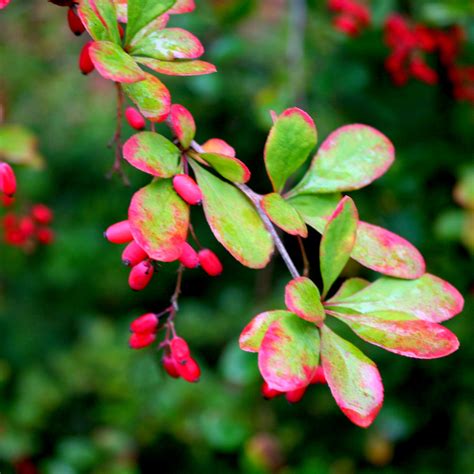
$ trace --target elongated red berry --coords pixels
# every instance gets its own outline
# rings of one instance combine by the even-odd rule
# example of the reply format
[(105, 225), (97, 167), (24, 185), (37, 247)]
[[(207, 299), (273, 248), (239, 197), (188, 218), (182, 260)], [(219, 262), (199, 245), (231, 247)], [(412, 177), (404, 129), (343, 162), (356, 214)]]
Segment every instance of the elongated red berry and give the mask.
[(327, 383), (323, 368), (321, 367), (323, 366), (318, 366), (314, 375), (311, 381), (311, 384), (316, 384), (320, 383), (321, 384), (325, 384)]
[(69, 7), (67, 17), (70, 30), (77, 36), (81, 35), (85, 30), (85, 28), (81, 20), (74, 9)]
[(204, 271), (211, 276), (217, 276), (221, 274), (223, 270), (223, 266), (218, 258), (215, 253), (208, 249), (202, 249), (198, 255), (200, 264)]
[(176, 364), (176, 368), (180, 376), (185, 380), (192, 383), (198, 382), (201, 374), (201, 370), (198, 364), (194, 359), (190, 357), (186, 360), (184, 364)]
[(178, 378), (180, 377), (179, 372), (178, 372), (176, 363), (172, 356), (165, 354), (162, 359), (162, 363), (163, 367), (167, 373), (169, 375), (174, 378)]
[(173, 179), (173, 185), (175, 190), (182, 199), (190, 205), (194, 205), (199, 204), (202, 200), (202, 192), (197, 184), (190, 176), (182, 174), (177, 174)]
[(268, 386), (267, 382), (264, 381), (262, 384), (261, 391), (263, 397), (268, 400), (272, 399), (284, 393), (274, 389), (273, 389)]
[(144, 118), (138, 110), (132, 107), (128, 107), (125, 111), (125, 116), (130, 126), (137, 130), (142, 130), (146, 127), (146, 122)]
[(157, 330), (159, 320), (155, 313), (147, 313), (137, 318), (131, 323), (130, 328), (131, 331), (137, 333), (153, 333)]
[(15, 175), (11, 166), (7, 163), (2, 162), (0, 165), (0, 191), (6, 195), (11, 197), (15, 194), (17, 185), (16, 183), (16, 179)]
[(286, 392), (285, 396), (288, 402), (291, 403), (296, 403), (300, 401), (303, 397), (306, 391), (307, 386), (302, 388), (298, 389), (292, 391)]
[(152, 333), (132, 333), (129, 339), (129, 346), (133, 349), (139, 349), (144, 348), (152, 344), (156, 340), (156, 335)]
[(189, 243), (185, 242), (182, 249), (182, 253), (178, 260), (185, 267), (190, 269), (195, 268), (199, 265), (199, 257), (196, 251)]
[(122, 254), (122, 262), (127, 266), (133, 267), (144, 260), (148, 258), (147, 254), (135, 241), (131, 241), (125, 248)]
[(141, 262), (132, 268), (129, 275), (129, 280), (128, 280), (130, 288), (135, 291), (140, 291), (144, 289), (149, 283), (153, 275), (154, 271), (153, 266), (149, 260), (144, 260), (146, 261)]
[(108, 227), (105, 232), (104, 235), (107, 240), (112, 243), (119, 244), (123, 244), (131, 242), (133, 239), (131, 232), (130, 227), (128, 220), (124, 220), (116, 223)]
[(183, 364), (189, 359), (190, 355), (190, 351), (189, 347), (187, 343), (183, 338), (179, 337), (173, 337), (170, 342), (170, 346), (171, 354), (174, 360), (179, 364)]
[(35, 204), (31, 210), (31, 215), (35, 221), (41, 224), (46, 225), (50, 223), (53, 219), (53, 213), (51, 209), (47, 206), (43, 204)]
[(50, 228), (42, 227), (43, 228), (39, 228), (36, 232), (36, 237), (39, 243), (44, 245), (48, 245), (51, 244), (54, 240), (54, 232)]
[(79, 60), (79, 67), (81, 71), (84, 75), (86, 75), (92, 72), (95, 68), (95, 67), (90, 57), (89, 50), (90, 46), (92, 45), (93, 41), (88, 41), (90, 42), (85, 43), (80, 53)]

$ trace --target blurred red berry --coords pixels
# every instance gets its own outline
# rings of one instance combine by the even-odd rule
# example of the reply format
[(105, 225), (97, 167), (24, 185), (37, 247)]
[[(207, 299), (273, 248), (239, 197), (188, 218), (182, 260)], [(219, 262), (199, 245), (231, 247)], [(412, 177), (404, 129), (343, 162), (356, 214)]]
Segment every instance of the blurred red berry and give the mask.
[(0, 165), (0, 191), (6, 195), (11, 197), (15, 194), (17, 186), (16, 182), (16, 178), (12, 168), (8, 163), (2, 162)]
[(189, 243), (185, 242), (183, 246), (181, 255), (178, 260), (184, 267), (192, 269), (197, 267), (199, 264), (199, 257), (196, 251)]
[(128, 220), (124, 220), (116, 223), (108, 227), (105, 232), (104, 235), (107, 240), (112, 243), (119, 244), (123, 244), (131, 242), (133, 239), (130, 227)]
[(190, 205), (194, 205), (199, 204), (202, 200), (202, 192), (197, 184), (190, 176), (182, 174), (177, 174), (173, 179), (173, 185), (175, 190), (182, 199)]
[(172, 356), (170, 355), (164, 355), (162, 359), (162, 363), (163, 367), (167, 373), (169, 375), (174, 378), (179, 378), (180, 376), (178, 372), (176, 363)]
[(322, 366), (318, 366), (314, 375), (311, 381), (311, 384), (326, 384), (326, 378)]
[(35, 221), (41, 224), (45, 225), (50, 224), (53, 219), (53, 213), (51, 209), (47, 206), (43, 204), (35, 204), (31, 209), (31, 215)]
[(148, 258), (148, 255), (134, 240), (128, 244), (123, 251), (122, 256), (122, 262), (127, 266), (133, 267), (144, 260)]
[(85, 28), (81, 20), (77, 14), (74, 8), (69, 8), (68, 11), (67, 17), (70, 30), (77, 36), (81, 35), (85, 30)]
[(36, 233), (36, 237), (37, 239), (40, 244), (47, 245), (51, 244), (54, 240), (54, 232), (49, 228), (44, 227), (42, 228), (37, 229)]
[(80, 53), (79, 60), (79, 68), (84, 75), (86, 75), (92, 72), (95, 68), (90, 56), (89, 51), (90, 46), (93, 44), (93, 41), (88, 41), (90, 42), (85, 43)]
[(201, 374), (201, 370), (198, 364), (194, 359), (190, 357), (182, 364), (176, 364), (176, 368), (180, 376), (185, 380), (192, 383), (198, 382)]
[(147, 313), (137, 318), (131, 323), (130, 328), (131, 332), (142, 333), (153, 333), (157, 330), (159, 320), (155, 313)]
[(221, 274), (223, 270), (223, 266), (218, 258), (215, 253), (208, 249), (203, 249), (198, 253), (199, 259), (200, 264), (204, 271), (211, 276), (217, 276)]
[(262, 384), (261, 391), (263, 397), (268, 400), (272, 399), (278, 396), (283, 394), (283, 392), (270, 388), (266, 381), (265, 380)]
[(170, 342), (170, 348), (171, 354), (175, 361), (179, 364), (183, 364), (189, 359), (190, 355), (190, 351), (189, 347), (187, 343), (183, 338), (179, 337), (173, 337)]
[(132, 333), (129, 339), (129, 344), (130, 348), (135, 349), (139, 349), (147, 347), (153, 343), (156, 339), (156, 335), (152, 333)]
[(127, 121), (131, 127), (137, 130), (142, 130), (146, 127), (146, 122), (144, 118), (140, 112), (136, 109), (132, 107), (128, 107), (125, 111), (125, 116), (127, 120)]
[(130, 272), (128, 281), (131, 289), (135, 291), (140, 291), (144, 289), (149, 283), (152, 277), (154, 272), (154, 268), (152, 264), (149, 260), (144, 260), (132, 268)]
[(286, 398), (289, 403), (296, 403), (300, 401), (303, 397), (306, 391), (307, 387), (303, 387), (295, 390), (286, 392), (285, 395)]

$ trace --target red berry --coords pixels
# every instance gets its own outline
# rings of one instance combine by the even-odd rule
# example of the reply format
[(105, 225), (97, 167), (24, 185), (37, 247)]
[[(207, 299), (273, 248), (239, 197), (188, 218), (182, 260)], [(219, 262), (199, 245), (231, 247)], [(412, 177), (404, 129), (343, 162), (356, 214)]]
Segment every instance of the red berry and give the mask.
[(26, 236), (24, 237), (30, 237), (33, 233), (35, 229), (35, 225), (33, 220), (30, 216), (25, 216), (20, 219), (18, 226), (19, 230)]
[(311, 381), (311, 384), (316, 384), (320, 383), (321, 384), (325, 384), (327, 383), (323, 368), (322, 366), (318, 366), (314, 375)]
[(270, 388), (266, 381), (264, 381), (261, 388), (261, 392), (263, 397), (268, 400), (272, 399), (282, 394), (283, 392)]
[(8, 163), (0, 163), (0, 192), (1, 192), (10, 197), (15, 194), (17, 185), (16, 182), (16, 178), (12, 168)]
[(10, 213), (5, 214), (3, 218), (3, 225), (8, 229), (16, 228), (17, 224), (17, 217), (14, 213), (10, 212)]
[(171, 355), (164, 355), (162, 359), (162, 363), (163, 367), (167, 373), (169, 375), (174, 378), (178, 378), (180, 377), (175, 360), (173, 359)]
[(137, 318), (131, 323), (130, 328), (131, 331), (137, 333), (153, 333), (157, 330), (159, 320), (155, 313), (147, 313)]
[(179, 364), (187, 363), (186, 362), (190, 357), (190, 351), (189, 347), (187, 343), (183, 338), (179, 337), (173, 337), (170, 342), (170, 348), (173, 359)]
[(39, 243), (44, 245), (48, 245), (52, 243), (54, 240), (54, 233), (51, 229), (44, 227), (43, 228), (39, 228), (36, 232), (36, 237)]
[(12, 205), (15, 202), (15, 198), (10, 196), (4, 195), (6, 194), (1, 194), (0, 197), (0, 201), (4, 207), (8, 207)]
[(75, 8), (70, 8), (69, 7), (67, 16), (69, 27), (73, 33), (77, 36), (81, 35), (85, 30), (85, 28), (81, 20), (74, 9)]
[(333, 24), (336, 29), (349, 36), (353, 37), (358, 35), (360, 31), (359, 25), (356, 19), (351, 15), (342, 14), (338, 16), (333, 20)]
[(192, 383), (198, 382), (201, 374), (201, 370), (197, 362), (192, 358), (188, 358), (184, 364), (176, 364), (176, 368), (180, 376), (185, 380)]
[(90, 57), (89, 50), (90, 47), (93, 43), (93, 41), (88, 41), (90, 42), (85, 43), (80, 53), (79, 60), (79, 67), (81, 71), (84, 75), (86, 75), (92, 72), (95, 68), (95, 67)]
[(35, 204), (31, 210), (31, 215), (35, 221), (41, 224), (46, 225), (51, 222), (53, 218), (53, 214), (50, 208), (45, 205), (41, 204)]
[(131, 242), (133, 239), (128, 220), (124, 220), (116, 223), (108, 227), (105, 232), (104, 235), (107, 240), (112, 243), (119, 244), (123, 244)]
[(156, 340), (156, 335), (152, 333), (132, 333), (129, 339), (129, 344), (130, 348), (135, 349), (139, 349), (144, 348), (152, 344)]
[(288, 402), (291, 403), (296, 403), (300, 401), (303, 397), (306, 391), (307, 387), (302, 387), (304, 388), (294, 389), (296, 390), (286, 392), (285, 396)]
[(127, 266), (133, 267), (144, 260), (148, 258), (147, 254), (135, 241), (131, 241), (125, 248), (122, 254), (122, 262)]
[(215, 253), (208, 249), (202, 249), (198, 255), (200, 264), (204, 271), (211, 276), (217, 276), (221, 274), (223, 270), (223, 266), (218, 258)]
[(197, 184), (190, 176), (182, 174), (177, 174), (173, 179), (173, 185), (175, 190), (182, 199), (190, 205), (194, 205), (199, 204), (202, 200), (202, 192)]
[(128, 107), (125, 111), (125, 116), (130, 126), (137, 130), (142, 130), (146, 127), (146, 122), (144, 118), (138, 110), (132, 107)]
[(413, 76), (417, 79), (430, 85), (437, 84), (438, 78), (436, 71), (427, 65), (423, 59), (419, 57), (414, 57), (410, 64), (410, 71)]
[(183, 266), (190, 269), (195, 268), (199, 265), (199, 258), (198, 254), (189, 243), (185, 242), (183, 246), (181, 255), (178, 260)]
[(146, 260), (141, 262), (132, 268), (130, 272), (128, 281), (131, 289), (135, 291), (140, 291), (144, 289), (149, 283), (152, 277), (154, 272), (154, 268), (152, 264), (149, 260)]

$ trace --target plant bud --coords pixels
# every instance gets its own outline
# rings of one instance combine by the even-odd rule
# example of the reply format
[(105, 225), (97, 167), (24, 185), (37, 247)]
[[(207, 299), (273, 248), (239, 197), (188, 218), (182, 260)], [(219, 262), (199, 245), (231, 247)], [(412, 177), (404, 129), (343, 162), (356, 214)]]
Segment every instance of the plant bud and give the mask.
[(217, 276), (221, 274), (223, 270), (223, 266), (218, 258), (215, 253), (208, 249), (202, 249), (198, 255), (200, 264), (204, 271), (211, 276)]
[(0, 192), (2, 192), (6, 195), (10, 197), (14, 195), (16, 191), (16, 178), (12, 168), (8, 163), (0, 163)]
[(129, 339), (129, 344), (130, 348), (135, 349), (139, 349), (144, 348), (152, 344), (156, 340), (156, 335), (152, 333), (132, 333)]
[(197, 184), (190, 176), (182, 174), (177, 174), (173, 179), (173, 185), (175, 190), (182, 199), (187, 203), (191, 205), (199, 204), (202, 200), (202, 192)]
[(149, 283), (153, 275), (154, 271), (153, 266), (149, 260), (144, 260), (146, 261), (141, 262), (132, 268), (129, 275), (129, 280), (128, 280), (130, 288), (135, 291), (140, 291), (144, 289)]
[(70, 8), (69, 7), (67, 16), (69, 28), (76, 36), (80, 36), (85, 30), (85, 28), (81, 20), (74, 9), (75, 8)]
[(288, 402), (291, 403), (296, 403), (300, 401), (303, 397), (306, 391), (307, 387), (302, 388), (291, 391), (286, 392), (285, 396)]
[(36, 237), (39, 243), (44, 245), (48, 245), (52, 243), (54, 240), (54, 233), (51, 229), (44, 227), (40, 228), (36, 231)]
[(322, 366), (318, 366), (314, 375), (311, 381), (311, 384), (316, 384), (320, 383), (321, 384), (325, 384), (327, 383), (326, 379)]
[(135, 241), (131, 241), (125, 248), (122, 254), (122, 262), (127, 266), (133, 267), (144, 260), (148, 258), (147, 254)]
[(89, 50), (90, 46), (92, 45), (93, 41), (90, 41), (85, 44), (84, 45), (80, 53), (79, 60), (79, 67), (81, 71), (84, 75), (86, 75), (92, 72), (95, 68), (95, 67), (90, 57)]
[(188, 358), (184, 364), (176, 364), (176, 368), (180, 376), (185, 380), (192, 383), (198, 382), (201, 374), (201, 370), (197, 362), (192, 358)]
[(146, 122), (144, 118), (138, 110), (132, 107), (128, 107), (125, 111), (125, 116), (127, 120), (127, 121), (131, 127), (137, 130), (142, 130), (146, 127)]
[(31, 210), (31, 215), (35, 221), (41, 224), (46, 225), (50, 223), (53, 219), (53, 214), (50, 208), (45, 205), (41, 204), (35, 204)]
[(137, 333), (153, 333), (157, 330), (159, 320), (155, 313), (147, 313), (137, 318), (131, 323), (130, 328), (131, 331)]
[(177, 369), (176, 363), (172, 356), (170, 355), (164, 355), (162, 359), (162, 363), (163, 367), (167, 373), (169, 375), (174, 378), (179, 378), (180, 376)]
[(116, 223), (108, 227), (105, 232), (104, 236), (109, 242), (117, 244), (123, 244), (131, 242), (133, 239), (131, 232), (130, 227), (128, 220), (124, 220)]
[(187, 343), (183, 338), (179, 337), (174, 337), (170, 342), (170, 346), (171, 354), (173, 358), (178, 364), (182, 364), (186, 362), (190, 357), (190, 351), (189, 347)]
[(261, 388), (261, 392), (263, 397), (267, 400), (273, 399), (274, 398), (282, 394), (283, 392), (270, 388), (266, 381), (264, 381)]
[(199, 264), (199, 258), (198, 254), (189, 243), (185, 242), (182, 249), (182, 253), (178, 260), (184, 267), (192, 269), (197, 267)]

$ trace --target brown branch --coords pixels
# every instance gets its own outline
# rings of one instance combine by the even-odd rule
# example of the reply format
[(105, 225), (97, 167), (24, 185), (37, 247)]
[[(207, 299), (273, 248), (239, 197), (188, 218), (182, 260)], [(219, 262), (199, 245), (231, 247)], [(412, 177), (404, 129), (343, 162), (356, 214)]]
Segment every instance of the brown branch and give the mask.
[(309, 275), (310, 269), (310, 265), (304, 245), (303, 239), (299, 236), (297, 236), (298, 241), (302, 257), (304, 267), (303, 274), (306, 277), (310, 276)]

